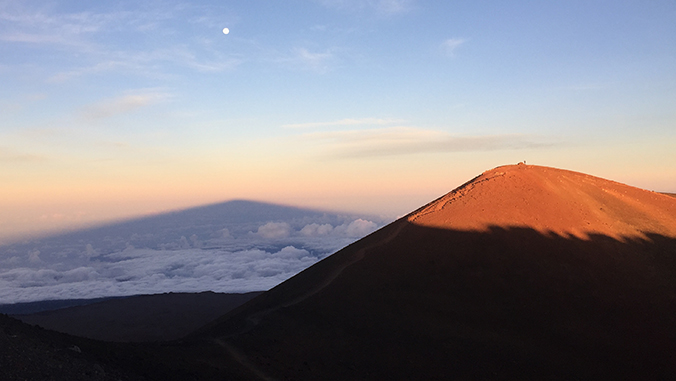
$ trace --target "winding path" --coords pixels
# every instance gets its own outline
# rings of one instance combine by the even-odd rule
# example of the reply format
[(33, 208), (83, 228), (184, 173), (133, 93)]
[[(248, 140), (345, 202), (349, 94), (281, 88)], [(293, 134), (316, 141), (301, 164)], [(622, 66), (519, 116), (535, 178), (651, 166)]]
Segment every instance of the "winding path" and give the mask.
[[(367, 251), (386, 244), (392, 241), (401, 231), (407, 225), (404, 217), (392, 223), (398, 224), (392, 233), (391, 233), (384, 239), (360, 249), (355, 253), (352, 259), (336, 267), (323, 281), (299, 296), (285, 303), (257, 312), (246, 318), (247, 325), (246, 327), (222, 338), (226, 340), (230, 338), (247, 332), (257, 326), (264, 317), (280, 309), (298, 304), (303, 301), (316, 294), (331, 284), (348, 267), (358, 262), (364, 258)], [(213, 339), (213, 341), (227, 352), (230, 357), (254, 374), (258, 379), (266, 381), (271, 381), (275, 379), (267, 375), (250, 362), (245, 355), (238, 351), (232, 344), (220, 339)]]

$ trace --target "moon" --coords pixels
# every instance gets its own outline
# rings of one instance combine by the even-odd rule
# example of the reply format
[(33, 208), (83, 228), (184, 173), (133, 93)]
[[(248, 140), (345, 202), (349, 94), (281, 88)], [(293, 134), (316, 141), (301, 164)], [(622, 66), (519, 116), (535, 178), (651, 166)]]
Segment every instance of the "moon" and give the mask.
[(225, 28), (222, 30), (223, 34), (227, 35), (228, 33), (229, 35), (229, 28), (225, 27), (227, 28)]

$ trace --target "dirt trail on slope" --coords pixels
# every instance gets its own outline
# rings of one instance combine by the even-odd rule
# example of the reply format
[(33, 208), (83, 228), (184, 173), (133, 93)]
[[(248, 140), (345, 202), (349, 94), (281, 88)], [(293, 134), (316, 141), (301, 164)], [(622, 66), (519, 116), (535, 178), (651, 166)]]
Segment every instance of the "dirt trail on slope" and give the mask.
[[(392, 241), (401, 231), (407, 225), (400, 220), (393, 223), (398, 225), (395, 230), (384, 239), (360, 249), (356, 252), (351, 260), (335, 268), (324, 281), (319, 284), (305, 293), (287, 302), (271, 308), (266, 309), (247, 317), (246, 320), (247, 324), (245, 328), (224, 337), (225, 340), (238, 335), (248, 332), (257, 326), (264, 317), (282, 308), (289, 307), (298, 304), (321, 291), (332, 283), (348, 267), (358, 262), (364, 258), (367, 251), (386, 244)], [(274, 379), (266, 375), (251, 363), (245, 355), (240, 352), (231, 344), (220, 339), (211, 339), (215, 343), (226, 350), (230, 357), (245, 368), (249, 370), (261, 380), (269, 381)]]

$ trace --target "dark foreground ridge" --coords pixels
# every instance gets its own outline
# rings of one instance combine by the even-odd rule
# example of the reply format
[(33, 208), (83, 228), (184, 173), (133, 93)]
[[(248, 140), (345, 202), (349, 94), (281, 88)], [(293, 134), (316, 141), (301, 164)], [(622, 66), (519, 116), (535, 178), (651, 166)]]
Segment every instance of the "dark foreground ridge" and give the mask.
[[(62, 344), (50, 344), (54, 333), (37, 329), (37, 339), (45, 349), (44, 354), (30, 352), (31, 370), (74, 356), (77, 361), (83, 356), (92, 369), (151, 380), (290, 379), (316, 380), (375, 379), (673, 379), (676, 375), (676, 239), (657, 235), (624, 241), (597, 234), (585, 239), (543, 234), (528, 228), (492, 228), (486, 232), (457, 231), (424, 227), (400, 220), (339, 252), (270, 291), (252, 300), (186, 340), (161, 344), (115, 344), (70, 337)], [(4, 328), (2, 370), (21, 363), (22, 353), (11, 346), (17, 335)], [(71, 379), (67, 369), (48, 368), (53, 380)], [(77, 344), (82, 353), (68, 349)], [(51, 361), (34, 361), (44, 355)], [(393, 233), (398, 240), (386, 240)]]

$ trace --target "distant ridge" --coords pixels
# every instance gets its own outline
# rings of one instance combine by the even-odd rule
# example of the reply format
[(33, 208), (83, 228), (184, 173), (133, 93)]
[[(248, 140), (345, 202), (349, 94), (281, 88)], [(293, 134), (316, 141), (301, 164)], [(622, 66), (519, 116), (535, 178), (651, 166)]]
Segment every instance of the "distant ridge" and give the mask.
[(524, 164), (500, 167), (486, 172), (444, 196), (347, 247), (215, 321), (193, 336), (225, 364), (240, 363), (240, 372), (254, 378), (287, 379), (623, 379), (676, 379), (676, 198), (576, 172)]
[(48, 300), (33, 302), (27, 302), (7, 304), (0, 304), (0, 313), (11, 315), (31, 314), (71, 307), (80, 306), (96, 303), (111, 299), (116, 297), (101, 297), (103, 298), (80, 299)]
[(122, 342), (141, 342), (166, 341), (179, 339), (198, 328), (262, 293), (260, 292), (238, 293), (216, 293), (208, 291), (199, 293), (169, 293), (150, 295), (139, 295), (120, 298), (111, 298), (94, 303), (27, 315), (13, 316), (26, 323), (37, 325), (60, 332), (98, 340)]

